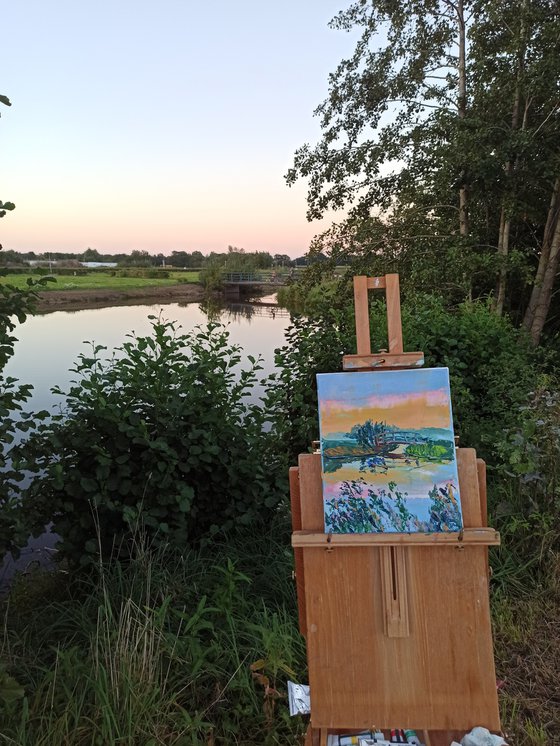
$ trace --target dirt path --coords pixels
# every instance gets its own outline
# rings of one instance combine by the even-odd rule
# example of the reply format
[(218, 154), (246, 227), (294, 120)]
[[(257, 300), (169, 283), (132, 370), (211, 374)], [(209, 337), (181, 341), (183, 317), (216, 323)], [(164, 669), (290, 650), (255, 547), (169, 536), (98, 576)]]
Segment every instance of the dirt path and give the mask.
[(77, 290), (55, 290), (39, 293), (39, 299), (37, 305), (37, 310), (42, 313), (62, 310), (78, 310), (119, 305), (142, 304), (149, 304), (184, 303), (200, 301), (204, 298), (204, 291), (201, 285), (194, 284), (181, 284), (159, 287), (147, 287), (123, 291), (107, 289)]

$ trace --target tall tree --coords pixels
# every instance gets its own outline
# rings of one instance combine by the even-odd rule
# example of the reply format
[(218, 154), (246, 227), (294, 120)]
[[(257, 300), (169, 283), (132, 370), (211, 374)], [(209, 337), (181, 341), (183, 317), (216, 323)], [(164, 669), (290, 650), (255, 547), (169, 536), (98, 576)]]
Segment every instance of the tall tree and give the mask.
[[(316, 146), (305, 145), (296, 152), (293, 168), (286, 174), (289, 185), (299, 178), (308, 179), (308, 219), (320, 218), (327, 209), (349, 209), (348, 236), (365, 236), (370, 258), (378, 262), (380, 257), (419, 269), (421, 263), (436, 262), (430, 271), (421, 273), (432, 282), (439, 274), (451, 289), (455, 285), (465, 295), (494, 293), (497, 312), (513, 306), (518, 315), (527, 301), (526, 280), (534, 267), (536, 275), (525, 323), (537, 343), (551, 303), (560, 253), (555, 242), (559, 208), (556, 181), (560, 175), (558, 142), (560, 123), (558, 113), (560, 69), (559, 24), (560, 7), (557, 0), (358, 0), (333, 20), (332, 27), (361, 32), (353, 55), (342, 62), (330, 77), (328, 98), (317, 110), (324, 134)], [(356, 227), (360, 220), (371, 231)], [(372, 222), (372, 210), (381, 220)]]
[[(438, 114), (447, 114), (446, 124), (465, 119), (467, 110), (466, 33), (465, 12), (469, 0), (391, 0), (373, 3), (369, 0), (359, 0), (337, 15), (331, 23), (332, 28), (347, 30), (358, 28), (361, 34), (352, 57), (342, 61), (330, 77), (328, 99), (314, 112), (320, 117), (323, 134), (322, 140), (314, 147), (305, 145), (296, 152), (294, 166), (287, 174), (288, 184), (293, 184), (300, 176), (309, 179), (308, 218), (321, 218), (325, 210), (352, 207), (353, 214), (367, 215), (374, 206), (385, 210), (392, 206), (395, 193), (412, 175), (423, 180), (419, 160), (426, 129)], [(469, 233), (466, 164), (457, 163), (456, 174), (458, 225), (461, 235)], [(375, 46), (382, 39), (384, 44)]]
[[(554, 227), (551, 213), (547, 209), (550, 202), (554, 203), (555, 183), (559, 173), (558, 116), (560, 65), (559, 27), (560, 7), (555, 0), (477, 0), (474, 9), (475, 19), (470, 34), (471, 41), (470, 56), (472, 75), (472, 116), (478, 123), (478, 146), (495, 157), (501, 168), (493, 176), (490, 205), (497, 235), (498, 273), (495, 302), (497, 311), (501, 314), (506, 302), (507, 281), (511, 250), (522, 251), (530, 247), (529, 258), (539, 255), (542, 259), (541, 273), (547, 263)], [(533, 306), (543, 278), (538, 275), (534, 284)], [(532, 327), (527, 318), (527, 329)]]

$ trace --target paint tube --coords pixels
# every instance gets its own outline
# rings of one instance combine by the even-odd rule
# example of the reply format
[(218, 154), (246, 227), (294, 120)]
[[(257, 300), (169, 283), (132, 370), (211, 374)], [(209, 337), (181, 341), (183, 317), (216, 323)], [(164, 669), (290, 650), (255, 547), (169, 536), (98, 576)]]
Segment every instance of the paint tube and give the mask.
[(294, 683), (289, 681), (288, 684), (288, 695), (290, 715), (293, 716), (299, 714), (310, 714), (310, 705), (309, 686)]
[(410, 729), (405, 731), (406, 744), (412, 744), (415, 746), (421, 746), (421, 742), (417, 735), (415, 731)]
[(337, 746), (354, 746), (352, 745), (360, 746), (360, 741), (370, 739), (375, 744), (374, 735), (371, 731), (368, 731), (357, 734), (351, 735), (342, 735), (338, 736), (338, 742)]

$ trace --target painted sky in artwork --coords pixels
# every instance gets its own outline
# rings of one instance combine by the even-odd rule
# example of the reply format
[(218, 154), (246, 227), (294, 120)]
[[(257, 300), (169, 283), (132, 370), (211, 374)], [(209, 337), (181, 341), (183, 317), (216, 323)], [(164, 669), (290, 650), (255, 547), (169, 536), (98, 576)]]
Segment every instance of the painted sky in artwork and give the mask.
[(321, 422), (322, 434), (349, 431), (356, 422), (357, 410), (367, 410), (367, 419), (384, 421), (401, 428), (421, 428), (426, 427), (450, 429), (452, 425), (449, 388), (442, 385), (440, 369), (424, 369), (420, 370), (363, 372), (352, 375), (345, 373), (335, 377), (326, 375), (321, 382)]

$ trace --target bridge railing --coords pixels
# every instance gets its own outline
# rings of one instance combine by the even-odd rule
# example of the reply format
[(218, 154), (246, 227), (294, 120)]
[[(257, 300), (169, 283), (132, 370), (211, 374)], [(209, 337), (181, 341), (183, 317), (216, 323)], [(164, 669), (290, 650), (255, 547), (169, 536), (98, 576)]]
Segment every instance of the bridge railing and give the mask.
[(282, 284), (290, 277), (289, 273), (274, 272), (268, 273), (231, 272), (223, 272), (222, 277), (223, 281), (227, 283), (240, 283), (271, 284)]

